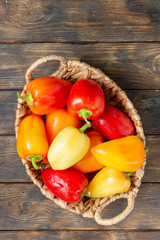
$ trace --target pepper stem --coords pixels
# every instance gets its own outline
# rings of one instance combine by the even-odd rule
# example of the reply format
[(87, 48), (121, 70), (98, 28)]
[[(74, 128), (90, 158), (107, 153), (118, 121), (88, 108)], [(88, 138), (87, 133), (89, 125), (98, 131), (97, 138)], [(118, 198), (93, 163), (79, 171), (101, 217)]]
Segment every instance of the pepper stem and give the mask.
[(87, 188), (86, 186), (81, 194), (81, 196), (80, 200), (82, 200), (84, 196), (90, 197), (89, 196), (86, 192)]
[(130, 176), (135, 172), (129, 172), (127, 173), (128, 172), (124, 173), (127, 179), (130, 180)]
[(149, 151), (149, 149), (147, 148), (145, 148), (145, 153), (146, 155)]
[(33, 105), (33, 98), (31, 92), (27, 92), (27, 93), (26, 97), (25, 97), (19, 94), (21, 93), (17, 92), (17, 97), (18, 97), (24, 100), (28, 101), (28, 105), (34, 106)]
[(38, 165), (36, 163), (37, 160), (39, 160), (37, 161), (42, 160), (42, 156), (40, 155), (33, 155), (31, 156), (27, 156), (26, 159), (32, 162), (33, 167), (37, 170), (39, 169)]
[(84, 133), (87, 128), (91, 127), (91, 123), (89, 122), (87, 122), (78, 130), (82, 133)]
[(88, 122), (87, 119), (88, 118), (93, 114), (92, 111), (86, 109), (82, 109), (78, 111), (78, 112), (79, 117), (81, 117), (87, 122)]

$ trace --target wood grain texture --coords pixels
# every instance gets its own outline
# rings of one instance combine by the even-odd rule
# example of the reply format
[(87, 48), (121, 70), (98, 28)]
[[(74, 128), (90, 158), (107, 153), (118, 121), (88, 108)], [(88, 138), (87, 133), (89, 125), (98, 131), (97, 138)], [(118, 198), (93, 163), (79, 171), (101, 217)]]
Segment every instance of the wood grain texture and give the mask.
[[(129, 216), (125, 220), (118, 224), (109, 227), (101, 226), (95, 223), (93, 219), (84, 218), (81, 216), (70, 212), (61, 208), (41, 194), (40, 190), (37, 187), (30, 184), (0, 184), (0, 230), (72, 230), (97, 230), (126, 229), (130, 230), (139, 229), (155, 229), (160, 230), (160, 217), (159, 213), (160, 209), (160, 194), (159, 187), (160, 189), (160, 184), (156, 183), (153, 184), (149, 183), (143, 183), (137, 196), (134, 209)], [(102, 213), (102, 218), (108, 217), (112, 217), (118, 214), (125, 208), (126, 202), (124, 199), (120, 199), (106, 207)]]
[[(160, 113), (160, 90), (128, 90), (126, 92), (128, 96), (133, 103), (138, 112), (141, 117), (145, 133), (146, 134), (160, 134), (159, 121), (156, 120), (159, 119)], [(14, 129), (15, 113), (17, 105), (17, 100), (16, 91), (0, 91), (0, 117), (1, 115), (0, 122), (0, 134), (14, 134)]]
[(20, 158), (19, 157), (16, 150), (16, 140), (14, 136), (0, 136), (0, 182), (31, 182), (31, 181), (27, 174), (23, 165)]
[[(52, 54), (62, 55), (69, 58), (78, 59), (87, 63), (94, 67), (99, 68), (119, 85), (123, 89), (160, 89), (160, 43), (151, 43), (147, 44), (143, 43), (131, 44), (125, 43), (121, 44), (111, 43), (87, 44), (48, 44), (32, 43), (30, 44), (0, 44), (0, 57), (1, 61), (0, 68), (0, 89), (21, 89), (25, 82), (24, 76), (27, 69), (31, 63), (32, 63), (40, 57)], [(40, 66), (34, 73), (34, 77), (46, 76), (52, 73), (58, 66), (58, 62), (51, 61)]]
[(19, 232), (11, 231), (7, 232), (3, 231), (5, 232), (0, 232), (0, 240), (23, 240), (21, 239), (30, 240), (64, 240), (73, 239), (80, 240), (84, 239), (89, 240), (97, 240), (95, 239), (102, 240), (133, 240), (137, 239), (144, 240), (152, 240), (150, 239), (159, 240), (160, 238), (160, 231), (150, 231), (142, 232), (132, 231), (128, 232), (122, 231), (52, 231), (54, 232), (50, 231), (49, 232), (45, 231), (17, 231)]
[[(149, 150), (148, 154), (147, 155), (147, 161), (145, 174), (142, 180), (144, 182), (160, 182), (160, 161), (158, 160), (160, 155), (160, 147), (159, 149), (160, 143), (160, 136), (156, 136), (156, 135), (154, 136), (146, 136), (146, 145)], [(154, 180), (154, 181), (152, 180), (153, 178)]]
[[(8, 183), (15, 182), (32, 182), (26, 173), (25, 168), (22, 164), (20, 159), (16, 151), (16, 140), (14, 136), (0, 136), (0, 183), (4, 182)], [(142, 182), (160, 182), (160, 160), (159, 162), (160, 150), (159, 146), (160, 144), (160, 136), (147, 136), (146, 141), (147, 139), (147, 147), (149, 148), (149, 152), (147, 155), (147, 162), (146, 167), (145, 174), (142, 180)]]
[(160, 90), (153, 91), (151, 90), (146, 90), (148, 91), (142, 90), (138, 90), (140, 91), (134, 90), (126, 90), (126, 93), (129, 98), (132, 102), (134, 106), (137, 110), (141, 118), (143, 125), (145, 134), (160, 134), (159, 124), (160, 114), (160, 107), (159, 109), (160, 103)]
[[(52, 240), (67, 239), (131, 240), (138, 239), (143, 240), (160, 239), (160, 163), (159, 159), (160, 151), (160, 130), (159, 126), (160, 112), (160, 0), (137, 0), (133, 1), (125, 0), (101, 0), (97, 1), (89, 0), (82, 1), (74, 0), (65, 1), (54, 0), (0, 0), (0, 7), (0, 137), (0, 240), (15, 239), (19, 240), (42, 239)], [(16, 152), (16, 140), (14, 134), (15, 113), (17, 102), (16, 91), (22, 89), (25, 82), (24, 75), (30, 64), (40, 57), (51, 54), (63, 55), (67, 57), (80, 60), (100, 69), (118, 84), (121, 88), (126, 90), (127, 95), (132, 101), (142, 119), (149, 151), (147, 159), (146, 169), (133, 211), (125, 220), (118, 224), (110, 227), (100, 226), (92, 219), (84, 218), (61, 208), (41, 194), (39, 188), (32, 184)], [(122, 199), (110, 205), (103, 211), (102, 216), (106, 218), (115, 216), (125, 208), (127, 202)], [(58, 68), (59, 62), (50, 62), (37, 69), (34, 73), (34, 77), (47, 76)]]
[(41, 0), (32, 1), (24, 0), (25, 1), (17, 0), (2, 0), (0, 3), (0, 22), (1, 42), (50, 42), (48, 41), (57, 42), (97, 42), (142, 41), (159, 41), (160, 35), (160, 4), (159, 0), (138, 0), (134, 1), (122, 0), (121, 1), (115, 0), (110, 1), (106, 0), (94, 1), (90, 0), (82, 1), (74, 0), (67, 1), (49, 0), (45, 1)]
[(16, 113), (17, 103), (17, 99), (16, 92), (11, 91), (3, 91), (1, 92), (0, 93), (0, 117), (1, 115), (0, 122), (0, 134), (14, 134), (14, 125)]

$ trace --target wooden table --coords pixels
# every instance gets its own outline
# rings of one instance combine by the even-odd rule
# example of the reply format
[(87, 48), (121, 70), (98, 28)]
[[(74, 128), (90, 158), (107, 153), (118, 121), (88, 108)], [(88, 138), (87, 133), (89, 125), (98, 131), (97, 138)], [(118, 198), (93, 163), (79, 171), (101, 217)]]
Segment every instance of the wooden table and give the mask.
[[(76, 239), (97, 239), (101, 240), (112, 239), (120, 240), (125, 239), (160, 240), (160, 163), (159, 159), (160, 153), (160, 0), (98, 0), (71, 0), (65, 1), (61, 0), (0, 0), (0, 6), (0, 125), (0, 239), (4, 240), (13, 239), (48, 239)], [(145, 175), (140, 190), (136, 199), (135, 207), (131, 214), (121, 223), (108, 227), (97, 225), (94, 220), (85, 218), (62, 209), (42, 195), (39, 190), (30, 180), (26, 173), (16, 152), (16, 143), (14, 129), (15, 112), (17, 101), (16, 92), (21, 91), (25, 81), (24, 75), (26, 70), (31, 63), (40, 57), (52, 54), (56, 54), (81, 60), (102, 70), (119, 85), (124, 89), (141, 116), (149, 150)], [(110, 217), (122, 211), (126, 202), (118, 201), (104, 210), (103, 216)], [(35, 77), (48, 75), (58, 66), (58, 62), (50, 62), (35, 72)]]

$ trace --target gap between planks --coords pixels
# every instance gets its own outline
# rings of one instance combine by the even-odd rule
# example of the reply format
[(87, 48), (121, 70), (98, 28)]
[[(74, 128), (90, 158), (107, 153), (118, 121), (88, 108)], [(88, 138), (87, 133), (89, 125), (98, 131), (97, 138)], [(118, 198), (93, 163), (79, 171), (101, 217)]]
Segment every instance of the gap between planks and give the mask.
[(12, 44), (10, 45), (23, 44), (77, 44), (81, 45), (94, 44), (160, 44), (160, 41), (99, 41), (101, 42), (93, 41), (35, 41), (29, 42), (17, 41), (13, 42), (15, 41), (6, 42), (0, 41), (0, 45), (4, 45), (3, 44), (7, 45)]
[(116, 228), (116, 230), (115, 229), (111, 230), (107, 229), (96, 229), (98, 230), (90, 229), (77, 229), (79, 230), (72, 228), (74, 229), (70, 228), (72, 229), (53, 229), (55, 230), (51, 229), (46, 229), (40, 230), (42, 229), (38, 230), (39, 229), (35, 230), (30, 229), (24, 230), (26, 229), (18, 230), (14, 230), (16, 229), (10, 230), (0, 230), (0, 234), (2, 232), (118, 232), (116, 231), (122, 232), (127, 232), (125, 233), (130, 232), (160, 232), (160, 229), (126, 229)]

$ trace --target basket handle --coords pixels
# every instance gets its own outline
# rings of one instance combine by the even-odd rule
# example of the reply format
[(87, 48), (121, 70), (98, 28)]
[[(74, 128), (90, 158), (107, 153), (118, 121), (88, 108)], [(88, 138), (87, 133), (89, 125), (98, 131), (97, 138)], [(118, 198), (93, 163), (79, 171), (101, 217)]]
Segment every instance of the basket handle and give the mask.
[(40, 65), (47, 62), (47, 61), (56, 60), (60, 61), (60, 65), (59, 68), (54, 74), (58, 72), (62, 72), (63, 75), (67, 70), (67, 59), (64, 57), (56, 55), (50, 55), (48, 56), (42, 57), (37, 60), (31, 64), (29, 68), (27, 70), (25, 76), (27, 85), (31, 80), (33, 80), (32, 72)]
[[(97, 223), (101, 225), (110, 226), (115, 224), (121, 221), (133, 210), (134, 204), (134, 199), (135, 199), (133, 195), (132, 194), (128, 194), (126, 197), (126, 195), (120, 196), (115, 197), (113, 200), (110, 200), (105, 203), (105, 204), (98, 207), (95, 213), (94, 218)], [(102, 210), (108, 205), (112, 202), (113, 202), (118, 199), (120, 199), (121, 198), (127, 198), (127, 205), (123, 212), (116, 216), (110, 219), (102, 219), (101, 214)]]

